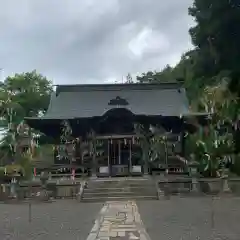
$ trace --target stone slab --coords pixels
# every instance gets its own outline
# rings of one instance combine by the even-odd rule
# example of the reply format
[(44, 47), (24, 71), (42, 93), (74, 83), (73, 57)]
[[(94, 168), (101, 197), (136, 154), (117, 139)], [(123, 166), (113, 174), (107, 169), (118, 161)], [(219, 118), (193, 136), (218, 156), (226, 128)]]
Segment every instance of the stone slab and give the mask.
[(151, 240), (147, 233), (144, 226), (139, 213), (138, 208), (135, 201), (118, 201), (110, 202), (112, 201), (107, 201), (102, 208), (89, 235), (90, 236), (96, 236), (96, 238), (91, 240), (99, 239), (118, 240), (135, 240), (142, 239)]

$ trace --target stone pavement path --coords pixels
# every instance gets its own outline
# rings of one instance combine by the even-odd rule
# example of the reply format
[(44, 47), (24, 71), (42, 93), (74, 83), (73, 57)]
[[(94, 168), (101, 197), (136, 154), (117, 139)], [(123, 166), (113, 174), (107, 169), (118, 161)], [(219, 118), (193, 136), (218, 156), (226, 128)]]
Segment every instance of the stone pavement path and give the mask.
[(138, 208), (135, 201), (128, 201), (114, 202), (110, 202), (106, 202), (101, 210), (99, 215), (96, 220), (94, 225), (87, 239), (88, 240), (139, 240), (137, 239), (146, 240), (151, 240), (147, 233), (141, 220), (140, 215), (138, 211)]

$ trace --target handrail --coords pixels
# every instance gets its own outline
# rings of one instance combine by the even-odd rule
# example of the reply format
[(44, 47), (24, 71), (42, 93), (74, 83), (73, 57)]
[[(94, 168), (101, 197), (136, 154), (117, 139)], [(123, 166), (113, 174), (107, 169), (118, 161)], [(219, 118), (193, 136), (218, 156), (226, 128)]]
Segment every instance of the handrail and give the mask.
[(183, 157), (179, 155), (175, 155), (180, 161), (186, 165), (188, 165), (189, 161)]
[[(72, 177), (73, 175), (70, 173), (64, 173), (60, 174), (51, 174), (51, 178), (55, 178), (60, 177), (58, 178), (65, 177)], [(75, 178), (80, 177), (87, 176), (87, 173), (77, 173), (74, 175)], [(38, 177), (36, 178), (40, 177), (40, 174), (38, 174), (34, 177)]]

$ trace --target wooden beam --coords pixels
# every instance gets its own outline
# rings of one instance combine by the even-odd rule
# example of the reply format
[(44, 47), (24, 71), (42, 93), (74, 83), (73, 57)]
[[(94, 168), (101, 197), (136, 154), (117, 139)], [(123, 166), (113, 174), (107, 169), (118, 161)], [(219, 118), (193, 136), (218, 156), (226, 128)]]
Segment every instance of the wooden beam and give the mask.
[(129, 139), (134, 137), (139, 138), (143, 137), (143, 135), (132, 134), (130, 135), (102, 135), (96, 136), (96, 140), (112, 139), (122, 139), (126, 138), (124, 139)]

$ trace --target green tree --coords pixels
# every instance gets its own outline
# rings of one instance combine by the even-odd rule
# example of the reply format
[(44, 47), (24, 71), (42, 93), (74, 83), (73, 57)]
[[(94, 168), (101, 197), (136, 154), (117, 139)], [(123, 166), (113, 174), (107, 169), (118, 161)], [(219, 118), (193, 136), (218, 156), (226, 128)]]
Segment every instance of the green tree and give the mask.
[(196, 25), (189, 30), (194, 46), (196, 46), (197, 60), (195, 63), (194, 74), (195, 78), (204, 77), (206, 81), (211, 82), (212, 77), (216, 76), (221, 72), (226, 70), (232, 72), (238, 71), (240, 55), (240, 34), (239, 30), (240, 18), (240, 13), (239, 2), (235, 0), (194, 0), (193, 6), (189, 8), (189, 14), (195, 19)]
[(200, 103), (207, 113), (208, 112), (212, 114), (209, 120), (209, 124), (207, 128), (207, 132), (204, 132), (202, 128), (198, 128), (200, 130), (190, 137), (191, 141), (187, 144), (191, 144), (193, 140), (196, 146), (191, 146), (191, 155), (194, 155), (196, 160), (200, 162), (201, 172), (206, 176), (212, 176), (216, 177), (220, 169), (222, 164), (226, 166), (228, 162), (227, 161), (229, 156), (233, 154), (234, 147), (232, 126), (233, 124), (232, 119), (235, 112), (237, 98), (232, 94), (230, 92), (227, 87), (227, 82), (223, 81), (224, 82), (218, 84), (214, 86), (206, 86), (200, 99)]
[[(230, 80), (229, 88), (231, 92), (236, 93), (240, 96), (240, 48), (239, 41), (240, 43), (240, 34), (239, 30), (240, 20), (240, 12), (239, 1), (233, 0), (194, 0), (193, 6), (189, 8), (189, 14), (195, 19), (196, 25), (189, 31), (195, 48), (196, 56), (193, 68), (193, 75), (198, 84), (203, 86), (210, 85), (217, 85), (222, 77), (229, 77), (231, 81)], [(234, 134), (235, 144), (235, 151), (240, 152), (240, 129), (236, 129)], [(239, 114), (240, 102), (238, 97), (235, 112), (232, 116), (233, 123), (239, 121)]]
[(1, 141), (0, 146), (4, 162), (6, 158), (14, 160), (14, 156), (16, 152), (16, 138), (18, 135), (18, 125), (23, 121), (24, 117), (37, 116), (41, 113), (45, 112), (48, 106), (52, 90), (52, 83), (44, 77), (35, 71), (26, 73), (18, 74), (12, 77), (8, 77), (1, 83), (0, 88), (0, 107), (1, 127), (4, 131), (4, 136)]
[(155, 71), (154, 72), (150, 71), (149, 71), (146, 73), (142, 73), (142, 75), (141, 76), (137, 76), (137, 81), (140, 83), (158, 83), (173, 82), (175, 80), (174, 77), (173, 68), (171, 66), (167, 65), (163, 70), (159, 72)]
[(12, 104), (17, 104), (22, 110), (21, 115), (24, 115), (24, 117), (37, 116), (42, 112), (46, 111), (48, 107), (51, 93), (53, 90), (52, 86), (52, 82), (45, 77), (35, 71), (20, 74), (16, 74), (12, 77), (7, 77), (1, 85), (0, 89), (2, 93), (6, 93), (1, 96), (0, 101), (6, 102), (7, 97)]

